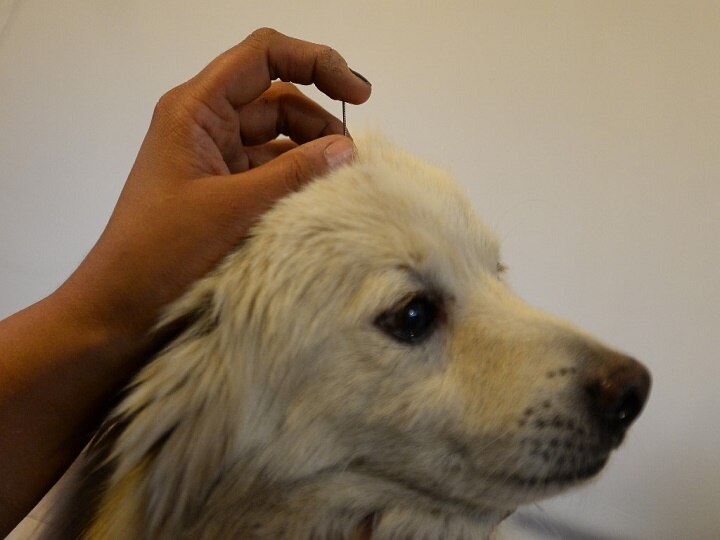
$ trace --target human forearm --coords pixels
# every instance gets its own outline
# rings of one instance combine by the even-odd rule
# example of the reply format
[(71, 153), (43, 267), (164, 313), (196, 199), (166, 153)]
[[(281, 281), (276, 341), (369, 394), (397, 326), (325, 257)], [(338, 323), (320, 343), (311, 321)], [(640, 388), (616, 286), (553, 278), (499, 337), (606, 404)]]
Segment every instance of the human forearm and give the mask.
[(65, 470), (86, 443), (112, 398), (142, 360), (143, 339), (133, 340), (95, 320), (78, 307), (81, 301), (69, 288), (62, 288), (54, 294), (5, 320), (0, 323), (0, 454), (0, 531), (1, 538), (36, 504), (38, 500)]

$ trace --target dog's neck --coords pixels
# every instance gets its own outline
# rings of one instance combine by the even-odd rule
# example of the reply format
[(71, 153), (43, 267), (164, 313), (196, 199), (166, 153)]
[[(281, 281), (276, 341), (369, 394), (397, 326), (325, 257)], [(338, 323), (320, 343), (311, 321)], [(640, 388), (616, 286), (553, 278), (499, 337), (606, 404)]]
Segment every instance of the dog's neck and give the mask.
[[(360, 529), (369, 531), (371, 540), (439, 538), (447, 540), (488, 539), (495, 528), (510, 513), (502, 510), (478, 509), (460, 502), (436, 497), (434, 493), (415, 488), (395, 479), (389, 479), (343, 462), (339, 466), (334, 458), (320, 449), (314, 454), (311, 448), (288, 448), (287, 439), (302, 440), (300, 436), (285, 435), (285, 441), (267, 441), (251, 448), (246, 446), (232, 457), (227, 455), (214, 478), (208, 475), (205, 486), (196, 486), (203, 493), (201, 509), (189, 507), (184, 511), (174, 512), (164, 520), (163, 531), (177, 538), (229, 538), (305, 540), (309, 538), (321, 540), (355, 539)], [(171, 493), (164, 493), (156, 498), (173, 500)], [(174, 470), (181, 474), (184, 468), (176, 463)], [(198, 451), (202, 452), (202, 442), (198, 441)]]
[(228, 508), (224, 515), (214, 513), (206, 517), (200, 517), (196, 527), (202, 537), (223, 537), (303, 539), (314, 538), (331, 540), (356, 538), (358, 529), (366, 529), (372, 539), (417, 538), (440, 538), (451, 540), (488, 538), (509, 512), (472, 510), (456, 502), (439, 500), (392, 481), (361, 473), (331, 468), (308, 476), (291, 480), (271, 479), (261, 472), (252, 478), (245, 463), (238, 463), (225, 473), (208, 500), (208, 508)]
[[(408, 539), (439, 538), (454, 540), (489, 538), (494, 529), (511, 512), (497, 509), (483, 509), (449, 498), (442, 498), (432, 490), (411, 485), (396, 478), (390, 478), (373, 470), (366, 463), (350, 458), (354, 452), (338, 441), (333, 441), (333, 430), (324, 428), (321, 422), (312, 422), (298, 427), (298, 431), (286, 427), (266, 432), (268, 439), (247, 444), (251, 436), (238, 434), (235, 455), (218, 478), (207, 500), (207, 508), (229, 508), (222, 528), (212, 533), (212, 537), (275, 538), (304, 540), (310, 538), (334, 540), (356, 538), (358, 530), (363, 528), (371, 532), (371, 539)], [(210, 518), (216, 523), (198, 523), (198, 531), (204, 531), (220, 525), (216, 515)]]

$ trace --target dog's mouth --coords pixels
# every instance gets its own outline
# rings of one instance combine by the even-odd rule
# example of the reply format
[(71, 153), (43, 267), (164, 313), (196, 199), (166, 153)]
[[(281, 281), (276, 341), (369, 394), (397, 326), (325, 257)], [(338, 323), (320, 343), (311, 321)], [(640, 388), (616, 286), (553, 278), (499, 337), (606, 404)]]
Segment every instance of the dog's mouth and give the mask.
[[(564, 468), (539, 475), (535, 475), (519, 472), (509, 474), (481, 475), (493, 483), (503, 485), (513, 491), (522, 491), (534, 498), (545, 496), (550, 492), (555, 493), (565, 490), (594, 476), (602, 470), (609, 458), (609, 454), (603, 454), (572, 468)], [(487, 500), (487, 507), (481, 502), (485, 497), (468, 499), (439, 494), (438, 490), (429, 488), (403, 478), (387, 474), (387, 471), (380, 472), (363, 467), (350, 467), (349, 470), (400, 486), (433, 503), (469, 517), (482, 516), (484, 512), (496, 505), (499, 500)]]
[(505, 475), (496, 475), (495, 480), (504, 483), (509, 483), (516, 487), (529, 490), (535, 489), (554, 488), (560, 489), (574, 485), (590, 478), (594, 476), (600, 472), (606, 464), (609, 458), (609, 453), (570, 470), (561, 470), (541, 475), (527, 475), (520, 473)]
[(591, 478), (599, 473), (607, 463), (611, 452), (611, 447), (604, 445), (586, 453), (574, 452), (556, 454), (552, 467), (546, 460), (540, 463), (534, 459), (522, 459), (526, 466), (505, 472), (498, 470), (492, 472), (470, 467), (459, 473), (465, 477), (462, 481), (467, 491), (462, 494), (456, 491), (452, 494), (438, 485), (430, 485), (410, 479), (403, 475), (394, 474), (386, 469), (377, 469), (363, 459), (353, 460), (345, 470), (393, 484), (415, 494), (434, 506), (470, 517), (479, 516), (490, 510), (494, 511), (509, 506), (517, 506), (517, 502), (525, 503), (562, 492)]

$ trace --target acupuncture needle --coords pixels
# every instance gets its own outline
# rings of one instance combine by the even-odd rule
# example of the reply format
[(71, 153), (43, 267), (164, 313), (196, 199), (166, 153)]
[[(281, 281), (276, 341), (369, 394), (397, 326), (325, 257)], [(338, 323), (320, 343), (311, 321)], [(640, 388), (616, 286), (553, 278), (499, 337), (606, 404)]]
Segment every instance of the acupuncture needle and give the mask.
[(342, 100), (342, 112), (343, 132), (343, 136), (348, 136), (347, 126), (346, 107), (346, 102)]

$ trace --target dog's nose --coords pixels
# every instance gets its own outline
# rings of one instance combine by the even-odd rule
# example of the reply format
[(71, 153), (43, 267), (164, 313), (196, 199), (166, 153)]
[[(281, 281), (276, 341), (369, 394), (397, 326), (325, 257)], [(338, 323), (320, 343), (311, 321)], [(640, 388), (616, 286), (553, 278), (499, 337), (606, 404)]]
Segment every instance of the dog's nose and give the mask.
[(651, 378), (647, 369), (641, 364), (632, 358), (616, 353), (608, 351), (604, 351), (593, 356), (600, 362), (593, 362), (595, 375), (589, 379), (585, 387), (588, 395), (591, 414), (595, 417), (603, 431), (607, 434), (614, 446), (621, 442), (625, 432), (632, 422), (638, 417), (644, 406), (650, 390)]

